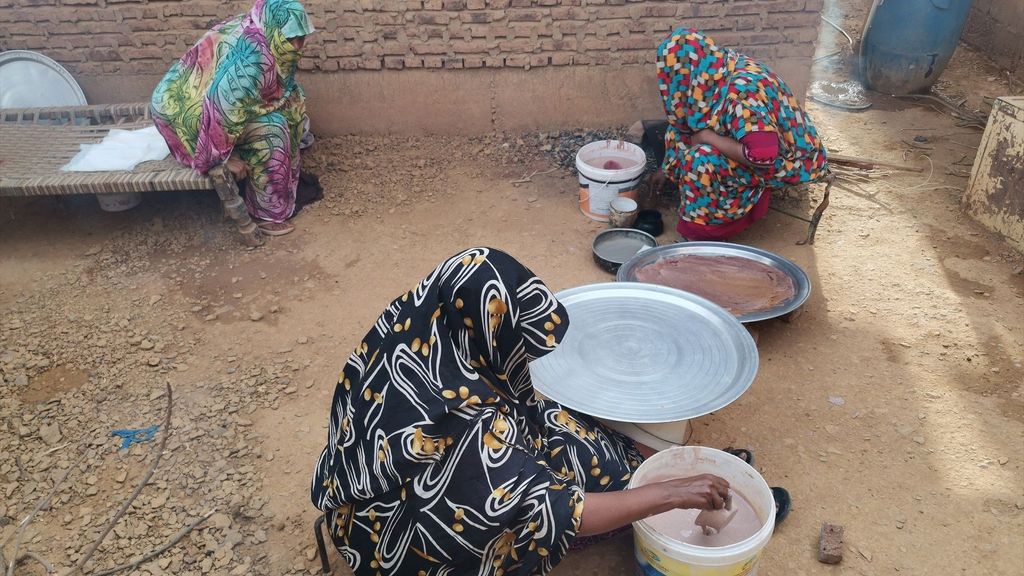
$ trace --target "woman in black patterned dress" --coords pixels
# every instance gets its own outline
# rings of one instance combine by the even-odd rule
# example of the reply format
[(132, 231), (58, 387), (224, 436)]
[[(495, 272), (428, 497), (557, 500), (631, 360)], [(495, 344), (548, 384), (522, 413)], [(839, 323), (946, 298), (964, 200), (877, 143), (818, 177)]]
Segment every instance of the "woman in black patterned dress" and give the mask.
[(564, 308), (534, 274), (506, 253), (486, 248), (473, 248), (446, 260), (409, 292), (393, 300), (349, 358), (333, 397), (328, 440), (314, 471), (311, 490), (313, 504), (326, 513), (332, 539), (357, 575), (513, 575), (544, 574), (557, 564), (577, 537), (603, 534), (645, 517), (674, 508), (721, 508), (728, 490), (728, 482), (713, 476), (678, 479), (624, 491), (642, 457), (631, 440), (557, 404), (535, 399), (527, 362), (553, 351), (570, 323)]

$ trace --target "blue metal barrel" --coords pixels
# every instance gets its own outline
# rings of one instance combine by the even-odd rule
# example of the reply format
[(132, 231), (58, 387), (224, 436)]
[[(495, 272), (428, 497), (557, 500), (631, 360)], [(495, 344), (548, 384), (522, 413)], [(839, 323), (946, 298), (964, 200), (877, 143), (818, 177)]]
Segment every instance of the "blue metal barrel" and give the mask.
[(871, 89), (888, 94), (906, 94), (927, 90), (938, 79), (954, 52), (967, 19), (972, 0), (874, 0), (861, 42), (860, 57), (862, 78)]

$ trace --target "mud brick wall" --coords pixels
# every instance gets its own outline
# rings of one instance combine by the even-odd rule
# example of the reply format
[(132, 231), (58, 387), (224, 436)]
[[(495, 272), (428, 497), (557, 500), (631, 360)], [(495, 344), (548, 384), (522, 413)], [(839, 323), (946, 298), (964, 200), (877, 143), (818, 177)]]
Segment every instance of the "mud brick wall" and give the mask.
[[(307, 40), (301, 80), (312, 100), (332, 105), (336, 112), (314, 111), (326, 123), (345, 131), (341, 116), (357, 121), (355, 131), (366, 131), (364, 112), (375, 107), (364, 98), (386, 98), (396, 107), (415, 101), (435, 122), (453, 121), (423, 109), (442, 92), (461, 100), (457, 92), (470, 90), (479, 96), (463, 103), (490, 115), (488, 124), (516, 127), (524, 124), (495, 90), (517, 90), (550, 100), (575, 101), (579, 110), (562, 121), (576, 124), (589, 118), (595, 124), (627, 118), (620, 107), (604, 119), (594, 117), (602, 101), (619, 106), (634, 101), (632, 115), (658, 112), (654, 65), (656, 45), (676, 26), (687, 25), (709, 32), (718, 42), (772, 63), (800, 95), (806, 86), (823, 0), (337, 0), (304, 2), (318, 32)], [(248, 9), (251, 0), (0, 0), (0, 49), (28, 49), (45, 53), (67, 67), (85, 88), (91, 102), (146, 98), (160, 76), (210, 25)], [(378, 127), (391, 131), (386, 113)], [(536, 105), (519, 106), (538, 114)]]
[(1022, 36), (1024, 28), (1024, 0), (974, 0), (962, 39), (970, 45), (981, 50), (998, 65), (1009, 71), (1019, 80), (1024, 82), (1024, 40)]

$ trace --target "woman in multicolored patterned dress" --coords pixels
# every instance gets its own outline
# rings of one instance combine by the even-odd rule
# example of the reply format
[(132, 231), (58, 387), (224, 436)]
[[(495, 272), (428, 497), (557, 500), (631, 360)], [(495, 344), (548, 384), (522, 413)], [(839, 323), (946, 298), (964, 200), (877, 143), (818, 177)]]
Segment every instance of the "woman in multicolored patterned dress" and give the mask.
[(801, 108), (788, 86), (765, 65), (731, 50), (719, 47), (708, 37), (699, 32), (682, 28), (673, 32), (658, 48), (659, 86), (669, 124), (665, 137), (666, 153), (662, 170), (651, 179), (656, 189), (663, 187), (666, 179), (679, 188), (681, 195), (679, 233), (687, 240), (725, 239), (741, 232), (767, 212), (772, 191), (795, 185), (822, 180), (827, 174), (826, 151), (809, 116)]
[(609, 533), (639, 519), (675, 508), (722, 508), (729, 488), (725, 480), (709, 475), (671, 480), (625, 491), (632, 473), (643, 458), (632, 441), (588, 417), (535, 397), (527, 363), (554, 350), (570, 324), (566, 311), (536, 275), (506, 253), (486, 248), (472, 248), (447, 259), (415, 287), (390, 303), (349, 358), (333, 396), (327, 442), (312, 477), (311, 496), (315, 506), (325, 512), (332, 539), (356, 575), (472, 575), (487, 576), (543, 575), (556, 565), (571, 546), (585, 543), (584, 538)]
[(301, 3), (295, 0), (258, 0), (249, 12), (221, 23), (205, 34), (168, 72), (156, 88), (151, 103), (155, 123), (178, 161), (203, 173), (224, 163), (239, 178), (248, 177), (245, 198), (248, 210), (262, 231), (271, 235), (288, 234), (295, 227), (286, 221), (293, 215), (299, 176), (299, 148), (305, 114), (304, 94), (294, 78), (305, 37), (314, 31)]

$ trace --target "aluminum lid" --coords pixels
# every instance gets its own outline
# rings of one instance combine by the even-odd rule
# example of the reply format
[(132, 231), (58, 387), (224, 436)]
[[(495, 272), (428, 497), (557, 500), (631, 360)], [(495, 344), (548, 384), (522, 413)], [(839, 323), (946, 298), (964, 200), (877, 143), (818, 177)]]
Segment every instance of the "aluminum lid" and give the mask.
[(0, 109), (63, 106), (78, 106), (87, 104), (84, 94), (70, 73), (54, 60), (36, 52), (21, 50), (11, 50), (0, 53)]
[(739, 398), (751, 385), (758, 369), (758, 353), (753, 339), (740, 322), (720, 306), (698, 296), (669, 287), (637, 283), (605, 283), (578, 287), (560, 292), (555, 296), (566, 306), (570, 321), (566, 335), (556, 350), (530, 364), (533, 384), (540, 394), (577, 411), (600, 418), (631, 423), (674, 422), (698, 417), (722, 408)]

